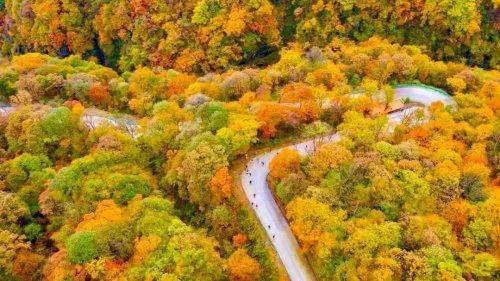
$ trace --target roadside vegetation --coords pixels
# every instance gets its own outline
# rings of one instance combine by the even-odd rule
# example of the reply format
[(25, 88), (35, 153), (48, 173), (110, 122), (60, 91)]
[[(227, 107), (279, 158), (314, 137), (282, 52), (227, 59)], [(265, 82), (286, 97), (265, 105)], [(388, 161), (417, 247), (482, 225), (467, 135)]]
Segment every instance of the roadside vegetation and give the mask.
[[(286, 140), (305, 139), (335, 131), (342, 133), (341, 143), (322, 145), (308, 158), (286, 149), (273, 160), (269, 181), (303, 250), (320, 280), (494, 280), (500, 278), (500, 195), (499, 191), (500, 77), (498, 70), (498, 25), (493, 16), (498, 13), (498, 1), (396, 1), (385, 6), (376, 1), (244, 1), (222, 0), (182, 1), (133, 0), (129, 1), (34, 1), (0, 0), (1, 51), (0, 68), (0, 280), (282, 280), (286, 278), (254, 215), (239, 197), (232, 175), (233, 163), (257, 148), (274, 146)], [(386, 131), (387, 113), (411, 105), (411, 101), (394, 101), (394, 86), (408, 82), (441, 88), (454, 96), (457, 110), (434, 104), (427, 121), (422, 113), (410, 116), (392, 132)], [(109, 121), (89, 128), (87, 118), (101, 114), (137, 125), (137, 135)]]

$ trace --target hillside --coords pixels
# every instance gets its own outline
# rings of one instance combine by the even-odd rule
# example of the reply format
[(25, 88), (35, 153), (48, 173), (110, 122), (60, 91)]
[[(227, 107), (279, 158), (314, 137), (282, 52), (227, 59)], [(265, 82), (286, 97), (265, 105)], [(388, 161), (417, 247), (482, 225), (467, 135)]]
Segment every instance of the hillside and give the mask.
[(500, 279), (500, 90), (498, 1), (313, 1), (217, 0), (183, 1), (134, 0), (93, 1), (9, 0), (0, 2), (2, 56), (0, 60), (0, 280), (489, 280)]

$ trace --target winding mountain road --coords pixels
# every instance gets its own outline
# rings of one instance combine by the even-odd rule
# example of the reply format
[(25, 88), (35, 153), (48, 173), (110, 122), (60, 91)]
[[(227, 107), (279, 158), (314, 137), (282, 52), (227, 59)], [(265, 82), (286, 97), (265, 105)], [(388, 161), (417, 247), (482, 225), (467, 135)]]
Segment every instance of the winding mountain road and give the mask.
[[(299, 247), (297, 242), (291, 231), (287, 221), (279, 208), (267, 183), (267, 176), (269, 172), (269, 162), (284, 148), (280, 148), (256, 157), (247, 164), (247, 168), (242, 175), (242, 185), (246, 195), (250, 202), (252, 208), (265, 229), (267, 234), (283, 264), (289, 276), (292, 281), (300, 281), (315, 280), (314, 276), (306, 260), (299, 253)], [(412, 102), (426, 107), (435, 102), (441, 101), (445, 106), (454, 106), (454, 102), (452, 98), (441, 90), (430, 87), (417, 85), (408, 85), (395, 87), (395, 99), (408, 99)], [(339, 134), (335, 134), (316, 138), (297, 144), (288, 146), (304, 155), (310, 154), (315, 150), (316, 144), (340, 140)], [(406, 116), (415, 111), (418, 107), (412, 107), (389, 114), (389, 123), (394, 124), (401, 121)]]
[[(291, 280), (304, 281), (315, 279), (313, 274), (305, 259), (299, 253), (299, 246), (291, 231), (287, 221), (281, 212), (267, 184), (267, 176), (269, 172), (269, 164), (273, 157), (284, 148), (280, 148), (256, 157), (247, 164), (247, 168), (242, 175), (242, 186), (249, 201), (258, 218), (265, 229), (268, 236), (280, 258)], [(423, 106), (428, 106), (434, 102), (440, 101), (447, 106), (454, 106), (454, 100), (442, 90), (420, 85), (408, 85), (395, 87), (395, 99), (407, 99)], [(138, 126), (136, 120), (132, 117), (127, 116), (121, 117), (116, 117), (106, 112), (94, 109), (85, 109), (81, 122), (91, 130), (105, 123), (122, 129), (134, 137), (138, 136)], [(295, 145), (289, 146), (304, 155), (312, 153), (315, 149), (316, 144), (326, 142), (337, 141), (340, 137), (337, 133), (332, 135), (319, 137)], [(416, 110), (416, 106), (389, 114), (389, 123), (394, 124), (401, 121), (405, 116)], [(8, 104), (0, 103), (0, 117), (9, 115), (15, 108)]]

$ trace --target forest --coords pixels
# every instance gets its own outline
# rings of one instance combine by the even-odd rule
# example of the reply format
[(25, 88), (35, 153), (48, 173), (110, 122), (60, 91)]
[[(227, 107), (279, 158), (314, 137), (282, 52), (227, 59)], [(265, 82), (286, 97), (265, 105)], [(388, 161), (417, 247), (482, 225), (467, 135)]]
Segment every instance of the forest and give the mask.
[[(91, 0), (1, 0), (0, 13), (0, 280), (81, 280), (199, 280), (264, 281), (301, 280), (287, 266), (277, 244), (282, 239), (275, 225), (265, 223), (260, 213), (267, 207), (255, 204), (256, 194), (245, 193), (250, 159), (280, 149), (270, 160), (263, 187), (273, 195), (272, 203), (298, 243), (297, 255), (311, 273), (310, 280), (396, 280), (439, 281), (500, 280), (500, 2), (496, 0), (400, 0), (388, 1), (360, 0), (184, 0)], [(437, 101), (425, 106), (409, 98), (398, 99), (398, 87), (424, 88), (450, 98), (452, 105)], [(287, 146), (334, 133), (340, 139), (316, 142), (308, 155)], [(414, 109), (394, 123), (392, 115)]]
[(64, 57), (74, 53), (122, 71), (130, 71), (141, 65), (197, 73), (226, 70), (229, 65), (257, 65), (276, 60), (275, 50), (289, 43), (296, 43), (308, 47), (326, 47), (334, 38), (347, 38), (357, 41), (363, 41), (377, 35), (399, 43), (425, 46), (434, 59), (445, 60), (455, 60), (485, 68), (494, 68), (498, 65), (500, 57), (498, 10), (500, 3), (496, 0), (395, 0), (391, 1), (317, 0), (188, 0), (184, 1), (170, 0), (93, 0), (87, 1), (65, 0), (0, 0), (1, 48), (3, 55), (30, 52), (40, 52)]

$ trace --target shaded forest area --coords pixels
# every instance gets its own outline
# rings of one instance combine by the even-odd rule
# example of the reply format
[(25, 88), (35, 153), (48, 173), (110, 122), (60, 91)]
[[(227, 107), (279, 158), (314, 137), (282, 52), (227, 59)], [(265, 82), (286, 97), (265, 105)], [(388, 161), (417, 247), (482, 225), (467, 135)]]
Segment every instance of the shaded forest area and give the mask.
[(152, 0), (88, 1), (66, 0), (0, 0), (1, 47), (3, 56), (31, 52), (39, 52), (62, 57), (76, 54), (121, 71), (129, 71), (141, 66), (160, 67), (187, 72), (205, 73), (211, 71), (223, 71), (235, 65), (248, 64), (265, 65), (276, 61), (276, 51), (290, 43), (298, 43), (305, 48), (315, 46), (324, 47), (335, 38), (363, 41), (373, 36), (378, 35), (398, 43), (424, 46), (432, 57), (439, 60), (452, 60), (486, 68), (496, 68), (500, 59), (498, 1), (486, 0), (405, 1), (293, 0), (274, 1), (262, 0), (240, 1), (232, 0), (168, 1)]

